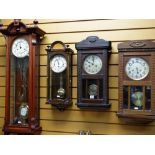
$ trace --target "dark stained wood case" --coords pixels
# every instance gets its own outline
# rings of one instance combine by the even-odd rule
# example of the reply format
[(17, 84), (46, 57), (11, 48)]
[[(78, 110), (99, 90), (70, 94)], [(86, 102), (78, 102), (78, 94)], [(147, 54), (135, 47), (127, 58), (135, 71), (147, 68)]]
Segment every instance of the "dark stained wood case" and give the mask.
[[(73, 50), (67, 45), (66, 45), (61, 41), (54, 41), (49, 47), (48, 45), (46, 50), (47, 52), (47, 64), (48, 62), (47, 69), (47, 73), (48, 77), (47, 84), (48, 82), (47, 93), (47, 102), (45, 103), (48, 103), (55, 107), (61, 111), (63, 111), (68, 107), (72, 105), (72, 60)], [(59, 55), (60, 55), (64, 57), (65, 58), (67, 62), (67, 66), (65, 70), (61, 73), (59, 73), (55, 74), (50, 67), (50, 62), (54, 56)], [(59, 87), (60, 79), (59, 81), (60, 76), (64, 76), (63, 77), (64, 88), (66, 93), (64, 98), (58, 98), (52, 94), (56, 94), (57, 90), (56, 86), (57, 87)], [(52, 82), (53, 81), (55, 82)]]
[[(78, 94), (77, 105), (80, 108), (101, 109), (105, 109), (110, 107), (110, 103), (108, 101), (108, 61), (110, 52), (109, 51), (111, 48), (111, 43), (110, 41), (106, 41), (102, 39), (100, 39), (96, 36), (90, 36), (83, 40), (75, 45), (75, 46), (77, 50), (77, 68), (78, 78), (77, 83), (78, 89), (77, 96)], [(102, 69), (96, 74), (90, 75), (92, 74), (87, 74), (84, 70), (82, 66), (83, 66), (84, 59), (91, 54), (98, 56), (102, 61)], [(96, 98), (92, 99), (88, 98), (90, 97), (83, 97), (88, 95), (84, 95), (85, 92), (82, 90), (87, 89), (84, 91), (88, 92), (87, 83), (91, 83), (92, 79), (95, 82), (98, 87), (98, 93)], [(86, 88), (84, 85), (83, 87), (85, 81)]]

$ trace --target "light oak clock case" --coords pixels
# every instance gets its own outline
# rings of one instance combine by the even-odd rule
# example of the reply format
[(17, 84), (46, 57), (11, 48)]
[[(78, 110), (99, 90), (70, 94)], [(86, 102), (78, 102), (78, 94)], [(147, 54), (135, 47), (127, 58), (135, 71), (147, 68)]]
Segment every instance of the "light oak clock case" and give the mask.
[(78, 97), (77, 102), (77, 106), (80, 108), (103, 109), (110, 108), (110, 104), (108, 101), (108, 60), (110, 52), (111, 46), (111, 42), (100, 39), (96, 36), (90, 36), (75, 45), (75, 46), (77, 50), (77, 66), (78, 72), (77, 70), (78, 76), (78, 84), (77, 82), (78, 88), (78, 94), (77, 92)]
[(138, 40), (140, 41), (130, 41), (118, 44), (119, 58), (119, 110), (117, 114), (117, 115), (125, 120), (125, 121), (133, 123), (145, 123), (150, 122), (155, 120), (155, 43), (150, 41), (142, 40)]
[(7, 28), (1, 28), (0, 31), (6, 38), (6, 91), (5, 104), (5, 114), (4, 129), (3, 127), (4, 134), (39, 134), (42, 128), (40, 126), (39, 119), (40, 121), (39, 114), (39, 82), (40, 84), (39, 77), (39, 44), (42, 37), (46, 33), (37, 26), (38, 21), (34, 21), (34, 25), (29, 27), (27, 26), (19, 20), (14, 20), (14, 22), (10, 23)]
[(46, 50), (47, 52), (47, 62), (48, 62), (47, 66), (48, 82), (47, 80), (48, 85), (47, 90), (48, 93), (47, 98), (47, 102), (45, 103), (48, 103), (55, 107), (61, 111), (65, 110), (68, 107), (72, 105), (72, 58), (73, 50), (69, 48), (69, 46), (60, 41), (54, 41), (49, 47), (48, 45)]

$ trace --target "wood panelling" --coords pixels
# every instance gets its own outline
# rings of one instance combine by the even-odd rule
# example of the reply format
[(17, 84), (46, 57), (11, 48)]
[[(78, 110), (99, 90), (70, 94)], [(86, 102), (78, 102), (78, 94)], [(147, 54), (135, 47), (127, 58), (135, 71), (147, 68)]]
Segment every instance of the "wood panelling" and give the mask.
[(0, 117), (0, 129), (2, 129), (4, 121), (4, 118), (2, 117)]
[[(60, 20), (42, 19), (38, 19), (40, 25), (39, 26), (43, 29), (48, 30), (48, 33), (68, 32), (77, 31), (93, 31), (106, 30), (125, 29), (144, 28), (150, 28), (155, 27), (155, 21), (151, 19), (145, 20), (137, 20), (133, 19), (125, 20), (100, 20), (102, 19), (94, 20), (83, 20), (85, 19), (79, 20), (72, 19), (68, 20), (69, 19), (64, 20)], [(33, 20), (26, 19), (22, 20), (22, 21), (28, 24), (32, 24), (33, 22)], [(7, 20), (4, 22), (6, 26), (7, 25), (11, 22), (8, 20)]]
[[(43, 109), (54, 109), (58, 111), (58, 110), (53, 107), (49, 104), (45, 104), (46, 100), (46, 98), (40, 98), (40, 108)], [(116, 100), (112, 99), (108, 101), (112, 104), (112, 105), (110, 109), (104, 110), (107, 111), (116, 112), (118, 108), (118, 101)], [(76, 99), (72, 99), (73, 104), (72, 107), (69, 107), (68, 110), (79, 110), (80, 112), (80, 109), (76, 106), (77, 100)]]
[(0, 76), (3, 76), (3, 78), (6, 74), (5, 66), (0, 66)]
[[(155, 134), (155, 122), (147, 125), (134, 125), (128, 124), (117, 117), (116, 113), (118, 109), (118, 67), (119, 63), (117, 45), (121, 42), (128, 40), (143, 40), (141, 39), (155, 40), (155, 20), (103, 20), (99, 19), (87, 20), (76, 20), (72, 19), (68, 20), (62, 20), (40, 19), (38, 26), (47, 32), (45, 36), (40, 45), (40, 112), (40, 120), (42, 127), (42, 135), (58, 135), (79, 134), (80, 130), (90, 131), (94, 134), (136, 134)], [(80, 41), (91, 35), (94, 35), (104, 39), (112, 41), (112, 47), (111, 54), (109, 58), (108, 75), (109, 81), (108, 85), (109, 89), (109, 101), (112, 105), (110, 109), (100, 111), (86, 110), (82, 110), (76, 107), (77, 99), (77, 52), (75, 48), (75, 43)], [(72, 77), (72, 97), (73, 105), (63, 112), (61, 112), (54, 107), (53, 108), (50, 104), (46, 104), (47, 88), (47, 54), (45, 50), (47, 45), (57, 40), (63, 41), (63, 42), (68, 44), (70, 48), (72, 48), (74, 52), (73, 56)], [(0, 34), (0, 134), (3, 134), (2, 129), (4, 121), (5, 99), (5, 68), (6, 63), (5, 51), (6, 53), (5, 45), (5, 41), (4, 37)], [(31, 24), (33, 20), (25, 19), (21, 21)], [(11, 20), (2, 20), (4, 25), (8, 25)]]
[(92, 35), (92, 36), (96, 35), (101, 38), (104, 38), (106, 40), (116, 41), (131, 40), (133, 39), (133, 35), (135, 40), (141, 39), (139, 40), (146, 39), (154, 39), (155, 31), (155, 29), (139, 29), (137, 30), (122, 30), (114, 31), (108, 32), (110, 31), (93, 32), (87, 32), (73, 33), (69, 33), (51, 34), (47, 34), (45, 38), (42, 42), (42, 44), (50, 44), (50, 43), (55, 41), (56, 40), (61, 40), (66, 42), (67, 43), (73, 43), (81, 41), (81, 39), (86, 38), (88, 36)]
[(103, 122), (99, 123), (93, 122), (95, 123), (89, 122), (80, 122), (60, 121), (42, 120), (41, 119), (41, 124), (43, 128), (43, 130), (64, 132), (68, 132), (68, 131), (72, 132), (76, 132), (78, 133), (81, 129), (84, 130), (88, 131), (88, 130), (92, 132), (92, 134), (129, 134), (133, 135), (133, 134), (137, 135), (146, 134), (150, 134), (150, 135), (155, 133), (155, 126), (145, 126), (147, 125), (142, 126), (126, 125), (119, 124), (101, 123)]

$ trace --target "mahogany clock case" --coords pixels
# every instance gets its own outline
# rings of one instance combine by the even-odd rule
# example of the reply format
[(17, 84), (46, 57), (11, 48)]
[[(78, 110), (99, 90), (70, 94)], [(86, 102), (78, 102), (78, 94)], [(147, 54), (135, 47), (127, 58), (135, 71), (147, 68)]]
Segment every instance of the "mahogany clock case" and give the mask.
[(48, 81), (47, 79), (48, 84), (47, 91), (47, 102), (45, 103), (48, 103), (54, 106), (60, 110), (61, 111), (65, 110), (67, 107), (72, 105), (72, 58), (73, 50), (69, 48), (69, 46), (60, 41), (56, 41), (52, 43), (51, 46), (47, 46), (47, 50), (46, 48), (47, 54), (47, 63), (48, 61), (47, 69)]
[[(90, 36), (83, 40), (75, 45), (75, 46), (77, 50), (77, 58), (78, 82), (78, 93), (77, 106), (80, 108), (101, 109), (109, 108), (110, 106), (109, 102), (108, 101), (108, 90), (107, 86), (108, 82), (108, 60), (110, 52), (111, 46), (111, 42), (100, 39), (96, 36)], [(86, 65), (86, 66), (83, 65), (87, 64)]]
[[(1, 28), (0, 31), (6, 38), (6, 58), (7, 62), (6, 67), (6, 87), (5, 110), (5, 116), (4, 129), (3, 127), (4, 134), (39, 134), (41, 131), (39, 120), (40, 120), (39, 115), (39, 57), (39, 44), (42, 37), (46, 33), (37, 26), (38, 21), (34, 21), (34, 25), (28, 27), (23, 23), (19, 20), (14, 20), (14, 22), (10, 23), (7, 28)], [(24, 41), (27, 45), (26, 46), (29, 54), (25, 55), (24, 53), (26, 49), (22, 49), (24, 46)], [(19, 40), (16, 46), (15, 44), (15, 50), (13, 54), (13, 50), (14, 42)]]
[[(141, 40), (137, 41), (129, 41), (118, 45), (119, 57), (119, 110), (117, 114), (119, 117), (124, 118), (124, 120), (129, 122), (136, 123), (147, 123), (155, 120), (155, 43), (151, 41), (144, 40)], [(125, 71), (126, 65), (129, 69), (127, 72)], [(131, 71), (130, 68), (133, 66), (132, 65), (134, 66)], [(131, 75), (127, 75), (128, 71)], [(129, 65), (126, 64), (128, 63)]]

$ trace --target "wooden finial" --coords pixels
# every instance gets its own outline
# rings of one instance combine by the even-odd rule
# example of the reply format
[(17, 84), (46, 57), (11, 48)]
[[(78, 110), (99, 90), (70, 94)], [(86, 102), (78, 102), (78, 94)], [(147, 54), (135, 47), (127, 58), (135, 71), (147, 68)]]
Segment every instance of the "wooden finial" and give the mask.
[(19, 21), (20, 23), (21, 19), (14, 19), (14, 24), (15, 26), (19, 26)]
[(67, 48), (69, 48), (69, 45), (66, 45)]
[(46, 48), (51, 49), (51, 46), (49, 45), (46, 46), (48, 47)]
[(36, 25), (37, 27), (38, 22), (39, 21), (35, 19), (33, 22), (35, 27)]

